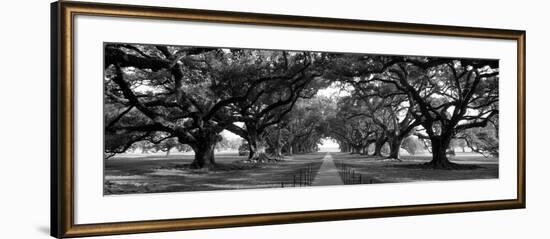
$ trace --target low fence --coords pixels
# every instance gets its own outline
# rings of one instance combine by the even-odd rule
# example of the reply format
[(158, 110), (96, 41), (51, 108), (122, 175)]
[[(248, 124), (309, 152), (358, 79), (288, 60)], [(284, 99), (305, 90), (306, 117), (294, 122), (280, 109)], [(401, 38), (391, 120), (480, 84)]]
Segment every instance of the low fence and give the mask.
[(315, 177), (315, 172), (318, 170), (314, 170), (315, 168), (315, 163), (309, 163), (305, 166), (307, 167), (302, 168), (288, 179), (280, 182), (280, 187), (284, 188), (285, 187), (298, 187), (311, 186), (313, 181)]
[(358, 184), (368, 184), (379, 183), (379, 181), (370, 177), (363, 173), (359, 173), (352, 168), (345, 164), (339, 161), (334, 161), (335, 165), (339, 173), (342, 180), (345, 185)]

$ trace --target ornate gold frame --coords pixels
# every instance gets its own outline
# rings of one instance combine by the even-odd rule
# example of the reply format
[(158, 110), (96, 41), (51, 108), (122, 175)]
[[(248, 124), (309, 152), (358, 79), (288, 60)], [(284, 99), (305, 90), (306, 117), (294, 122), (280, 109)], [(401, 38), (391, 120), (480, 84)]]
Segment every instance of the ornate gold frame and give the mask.
[[(64, 1), (52, 3), (51, 7), (52, 67), (52, 81), (51, 170), (51, 235), (55, 237), (70, 237), (183, 230), (306, 222), (430, 214), (505, 209), (525, 208), (525, 68), (526, 31), (464, 27), (341, 19), (216, 11), (105, 4)], [(517, 41), (517, 100), (518, 106), (517, 125), (517, 198), (509, 200), (502, 200), (384, 207), (277, 213), (213, 217), (91, 224), (75, 224), (73, 206), (73, 145), (74, 96), (73, 87), (73, 24), (75, 15), (88, 15), (177, 20), (186, 21), (198, 21), (295, 27), (319, 28), (347, 30), (451, 36), (494, 39), (505, 39)]]

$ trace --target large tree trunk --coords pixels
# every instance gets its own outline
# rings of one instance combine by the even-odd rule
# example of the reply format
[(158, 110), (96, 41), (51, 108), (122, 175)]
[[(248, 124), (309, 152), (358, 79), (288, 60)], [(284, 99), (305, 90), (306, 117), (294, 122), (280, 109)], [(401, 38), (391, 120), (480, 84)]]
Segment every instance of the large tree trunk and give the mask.
[(251, 152), (249, 157), (249, 161), (256, 162), (266, 162), (272, 160), (267, 156), (266, 151), (266, 144), (263, 140), (256, 138), (255, 140), (251, 140), (250, 144)]
[(190, 168), (196, 169), (203, 168), (208, 168), (213, 166), (215, 165), (214, 148), (215, 150), (216, 141), (212, 142), (202, 141), (204, 142), (190, 147), (194, 148), (193, 149), (195, 153), (195, 157), (193, 162), (191, 163)]
[(246, 124), (246, 127), (248, 135), (249, 144), (250, 152), (248, 161), (256, 163), (257, 162), (266, 162), (272, 160), (267, 156), (266, 151), (267, 143), (266, 143), (264, 138), (262, 138), (261, 133), (262, 132), (258, 132), (256, 126), (253, 124)]
[(362, 149), (361, 155), (368, 155), (368, 144), (367, 146), (363, 146)]
[(360, 154), (361, 152), (361, 148), (357, 146), (354, 145), (352, 149), (351, 155), (352, 154)]
[(167, 149), (165, 157), (167, 158), (171, 155), (170, 154), (171, 147)]
[(390, 139), (390, 155), (387, 157), (393, 159), (400, 160), (400, 153), (399, 155), (400, 150), (403, 140), (403, 138), (396, 136), (394, 136), (394, 137)]
[(385, 140), (383, 139), (378, 139), (375, 143), (375, 147), (374, 151), (373, 156), (377, 156), (381, 157), (382, 156), (381, 151), (382, 148), (385, 143)]
[(293, 153), (293, 149), (294, 139), (295, 139), (293, 135), (290, 135), (287, 140), (288, 144), (287, 142), (287, 155), (292, 156), (294, 152)]
[(438, 169), (450, 169), (454, 168), (455, 164), (449, 161), (447, 157), (447, 150), (449, 146), (452, 137), (449, 135), (443, 135), (441, 136), (435, 136), (430, 138), (432, 147), (432, 160), (426, 164), (427, 166)]
[(267, 156), (266, 149), (267, 144), (264, 139), (261, 138), (254, 130), (250, 130), (249, 133), (249, 142), (250, 150), (249, 159), (247, 159), (251, 162), (267, 162), (272, 160)]
[(273, 151), (273, 156), (275, 160), (282, 160), (284, 157), (282, 153), (282, 149), (283, 145), (281, 138), (281, 130), (282, 129), (278, 128), (277, 135), (277, 137), (273, 146), (274, 150)]
[(193, 162), (191, 163), (190, 168), (196, 169), (203, 168), (207, 168), (215, 166), (215, 160), (214, 153), (216, 144), (218, 141), (219, 137), (217, 133), (209, 132), (205, 132), (201, 137), (197, 137), (197, 142), (190, 145), (195, 153), (195, 157)]
[(250, 160), (252, 157), (254, 153), (252, 149), (252, 142), (249, 138), (247, 141), (248, 143), (248, 148), (249, 152), (248, 159)]
[(276, 145), (276, 147), (274, 147), (274, 153), (273, 151), (274, 156), (273, 154), (274, 159), (279, 160), (283, 160), (284, 158), (284, 157), (282, 153), (282, 146), (280, 145)]

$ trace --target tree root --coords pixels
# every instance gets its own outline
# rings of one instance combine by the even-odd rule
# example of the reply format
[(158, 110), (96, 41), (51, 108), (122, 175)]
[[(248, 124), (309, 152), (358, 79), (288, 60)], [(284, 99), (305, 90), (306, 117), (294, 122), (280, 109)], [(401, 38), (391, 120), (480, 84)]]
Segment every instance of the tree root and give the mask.
[(283, 161), (284, 157), (282, 156), (275, 156), (272, 158), (268, 156), (266, 155), (268, 154), (260, 154), (259, 156), (249, 159), (243, 161), (243, 162), (248, 163), (271, 163)]
[(391, 157), (387, 156), (389, 157), (386, 157), (378, 159), (379, 160), (388, 161), (392, 161), (403, 162), (403, 160), (398, 158)]

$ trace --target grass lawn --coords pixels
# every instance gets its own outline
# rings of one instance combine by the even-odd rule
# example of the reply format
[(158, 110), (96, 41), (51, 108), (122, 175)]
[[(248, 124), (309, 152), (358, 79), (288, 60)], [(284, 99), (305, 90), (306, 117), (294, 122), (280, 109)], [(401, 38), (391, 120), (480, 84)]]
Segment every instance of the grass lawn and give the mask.
[(391, 183), (402, 182), (425, 181), (459, 180), (478, 179), (494, 179), (498, 178), (498, 158), (485, 158), (482, 156), (465, 153), (457, 153), (457, 157), (451, 157), (450, 161), (461, 164), (474, 165), (477, 167), (471, 169), (451, 170), (433, 169), (429, 169), (418, 167), (420, 164), (431, 161), (431, 156), (427, 155), (419, 156), (403, 156), (401, 162), (392, 160), (386, 160), (379, 158), (368, 157), (359, 155), (352, 155), (348, 153), (331, 153), (336, 164), (343, 164), (345, 167), (365, 176), (366, 178), (373, 179), (373, 183)]
[(285, 186), (292, 185), (294, 175), (299, 175), (300, 170), (309, 167), (313, 170), (312, 177), (314, 177), (320, 166), (325, 153), (318, 153), (285, 157), (284, 161), (273, 163), (254, 164), (250, 163), (242, 163), (246, 156), (239, 156), (235, 153), (216, 153), (215, 157), (219, 167), (213, 169), (189, 170), (188, 165), (193, 161), (193, 155), (171, 155), (167, 157), (160, 155), (121, 157), (105, 160), (105, 172), (104, 191), (105, 195), (116, 194), (139, 193), (196, 191), (260, 188), (280, 187), (283, 181)]

